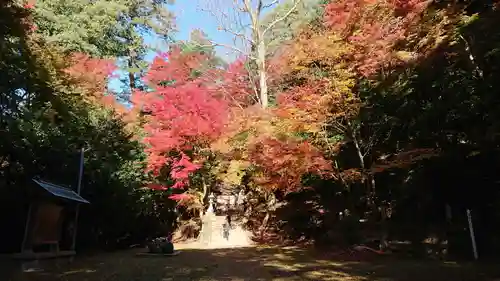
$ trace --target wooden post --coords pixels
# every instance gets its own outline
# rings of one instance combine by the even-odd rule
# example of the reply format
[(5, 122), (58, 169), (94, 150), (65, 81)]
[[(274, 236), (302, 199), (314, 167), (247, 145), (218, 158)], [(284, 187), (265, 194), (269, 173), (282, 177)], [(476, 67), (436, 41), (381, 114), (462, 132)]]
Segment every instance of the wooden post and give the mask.
[(24, 234), (22, 243), (21, 248), (21, 252), (24, 252), (28, 238), (30, 230), (31, 219), (32, 213), (32, 209), (33, 203), (30, 203), (29, 207), (26, 221)]
[[(76, 238), (78, 221), (80, 204), (78, 203), (76, 207), (75, 217), (74, 221), (73, 230), (73, 234), (71, 247), (71, 251), (74, 251), (76, 247)], [(80, 195), (83, 172), (84, 160), (84, 153), (85, 151), (83, 147), (81, 149), (80, 158), (79, 175), (77, 189), (77, 194)]]
[(476, 261), (478, 258), (478, 253), (477, 249), (475, 236), (474, 232), (472, 219), (471, 215), (471, 211), (468, 209), (467, 208), (467, 213), (469, 229), (471, 240), (473, 252), (474, 258)]

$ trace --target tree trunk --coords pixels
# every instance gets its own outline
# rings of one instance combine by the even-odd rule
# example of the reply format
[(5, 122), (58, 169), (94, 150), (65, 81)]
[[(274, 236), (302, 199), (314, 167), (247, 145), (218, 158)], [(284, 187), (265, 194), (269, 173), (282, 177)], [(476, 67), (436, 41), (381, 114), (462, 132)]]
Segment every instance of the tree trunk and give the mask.
[(273, 193), (272, 193), (268, 195), (266, 207), (266, 214), (260, 227), (260, 235), (262, 239), (264, 234), (267, 227), (267, 225), (271, 215), (271, 212), (274, 212), (276, 208), (276, 199)]
[(268, 107), (268, 91), (267, 78), (265, 58), (266, 54), (266, 48), (264, 40), (262, 37), (258, 36), (259, 38), (257, 52), (257, 64), (259, 76), (259, 83), (260, 97), (261, 105), (264, 109)]
[(465, 50), (471, 63), (475, 69), (476, 72), (478, 76), (482, 79), (484, 74), (483, 73), (482, 69), (479, 66), (473, 54), (469, 44), (467, 40), (461, 35), (460, 36), (463, 41), (464, 41), (465, 45)]
[(261, 227), (260, 228), (260, 236), (262, 240), (264, 238), (264, 234), (267, 227), (267, 224), (269, 220), (270, 216), (270, 211), (267, 211), (262, 223)]
[(203, 189), (202, 198), (201, 196), (200, 200), (202, 207), (202, 209), (200, 211), (199, 216), (202, 221), (203, 217), (203, 216), (205, 212), (204, 206), (205, 202), (206, 197), (207, 199), (208, 190), (208, 186), (207, 186), (204, 178), (202, 178), (202, 185)]
[(132, 93), (135, 88), (136, 90), (136, 84), (135, 77), (134, 73), (130, 71), (133, 67), (133, 61), (135, 58), (134, 59), (130, 53), (128, 63), (129, 70), (128, 75), (129, 77), (129, 81), (130, 93)]
[[(372, 206), (374, 205), (373, 198), (375, 194), (375, 181), (374, 177), (370, 174), (366, 172), (366, 164), (364, 158), (363, 152), (360, 145), (359, 141), (356, 136), (356, 131), (355, 133), (354, 129), (350, 128), (350, 136), (352, 140), (356, 150), (361, 169), (362, 169), (363, 179), (362, 178), (363, 183), (367, 183), (368, 189), (368, 200), (370, 205)], [(369, 182), (366, 181), (365, 176), (367, 177), (368, 181)]]
[(354, 132), (352, 132), (351, 135), (352, 140), (354, 144), (359, 161), (361, 168), (363, 171), (363, 173), (366, 167), (364, 159), (363, 153), (359, 144), (359, 142), (356, 137)]
[(363, 182), (367, 184), (368, 190), (367, 199), (368, 207), (374, 212), (378, 211), (381, 216), (380, 227), (381, 234), (380, 241), (380, 250), (385, 250), (388, 246), (387, 238), (388, 238), (387, 214), (385, 205), (380, 207), (382, 208), (378, 209), (377, 208), (375, 200), (376, 192), (376, 183), (374, 175), (366, 172), (366, 164), (364, 158), (363, 152), (360, 145), (355, 133), (354, 130), (351, 130), (351, 137), (353, 141), (362, 171), (363, 175), (367, 177), (367, 182), (363, 177)]

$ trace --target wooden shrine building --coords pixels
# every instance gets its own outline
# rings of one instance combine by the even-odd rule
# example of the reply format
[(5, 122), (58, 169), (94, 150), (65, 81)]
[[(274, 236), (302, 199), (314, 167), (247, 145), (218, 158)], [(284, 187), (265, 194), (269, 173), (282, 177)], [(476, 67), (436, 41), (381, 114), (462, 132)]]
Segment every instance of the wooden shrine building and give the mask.
[[(90, 202), (83, 198), (73, 190), (51, 183), (37, 179), (33, 179), (35, 185), (30, 186), (30, 205), (26, 221), (24, 235), (20, 253), (14, 255), (14, 258), (23, 259), (37, 259), (52, 258), (66, 256), (71, 256), (75, 254), (73, 247), (66, 247), (61, 250), (60, 245), (63, 234), (66, 230), (66, 240), (73, 240), (75, 234), (76, 228), (74, 227), (77, 222), (74, 221), (76, 216), (71, 215), (75, 210), (76, 204), (89, 204)], [(67, 235), (67, 229), (63, 229), (63, 225), (73, 226), (73, 233)]]

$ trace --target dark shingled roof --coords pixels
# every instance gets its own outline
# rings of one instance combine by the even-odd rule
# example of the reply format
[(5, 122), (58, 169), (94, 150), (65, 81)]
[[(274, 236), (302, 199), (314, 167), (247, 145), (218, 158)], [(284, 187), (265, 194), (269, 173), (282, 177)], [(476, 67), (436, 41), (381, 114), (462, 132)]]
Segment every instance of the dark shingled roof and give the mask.
[(50, 193), (55, 196), (58, 197), (78, 202), (83, 203), (89, 204), (90, 202), (83, 198), (75, 192), (73, 190), (57, 185), (37, 179), (33, 179), (33, 181)]

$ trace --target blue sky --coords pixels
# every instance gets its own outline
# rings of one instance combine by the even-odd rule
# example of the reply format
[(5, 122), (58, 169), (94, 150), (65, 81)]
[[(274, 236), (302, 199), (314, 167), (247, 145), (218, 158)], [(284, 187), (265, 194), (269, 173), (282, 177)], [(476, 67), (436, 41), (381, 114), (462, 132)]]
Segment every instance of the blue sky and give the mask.
[[(171, 6), (170, 10), (176, 15), (176, 24), (178, 31), (174, 37), (179, 40), (187, 40), (192, 30), (199, 29), (206, 33), (210, 39), (214, 41), (214, 42), (232, 45), (232, 35), (218, 30), (217, 20), (213, 16), (206, 12), (200, 10), (197, 0), (177, 0), (175, 4)], [(232, 52), (224, 48), (218, 48), (217, 52), (219, 56), (228, 58), (228, 59), (232, 57)], [(225, 54), (229, 51), (230, 55)]]
[[(175, 4), (168, 6), (170, 11), (174, 13), (177, 32), (172, 37), (177, 40), (188, 40), (192, 30), (196, 29), (200, 29), (207, 35), (209, 39), (216, 43), (234, 46), (233, 35), (224, 31), (218, 30), (219, 24), (216, 18), (208, 12), (201, 10), (200, 3), (209, 3), (219, 10), (231, 15), (234, 11), (233, 0), (175, 0)], [(240, 54), (225, 47), (216, 47), (217, 55), (228, 62), (235, 59)], [(167, 46), (159, 40), (149, 35), (144, 37), (146, 44), (160, 50), (167, 50)], [(114, 92), (120, 92), (123, 85), (119, 79), (112, 79), (109, 83), (109, 89)], [(151, 62), (157, 54), (152, 51), (146, 55), (146, 60)], [(126, 73), (122, 71), (116, 71), (115, 74), (126, 78)], [(249, 19), (243, 19), (243, 24), (249, 23)], [(273, 9), (269, 8), (264, 11), (264, 14)], [(287, 0), (280, 0), (279, 4)], [(207, 8), (205, 4), (204, 8)], [(242, 14), (237, 15), (242, 16)]]
[[(216, 42), (231, 45), (232, 43), (232, 36), (217, 29), (217, 21), (211, 15), (206, 12), (200, 11), (196, 0), (177, 0), (174, 5), (169, 6), (169, 10), (175, 14), (176, 18), (176, 26), (178, 31), (174, 35), (175, 40), (187, 40), (192, 30), (196, 29), (200, 29), (207, 34), (210, 39)], [(145, 38), (146, 44), (158, 46), (158, 42), (154, 37), (146, 36)], [(227, 50), (219, 47), (218, 52), (220, 56), (226, 57)], [(155, 55), (153, 52), (148, 55), (147, 59), (152, 60)]]
[[(200, 29), (207, 34), (208, 37), (215, 42), (225, 44), (232, 45), (232, 35), (218, 30), (217, 20), (213, 16), (206, 12), (200, 11), (197, 0), (177, 0), (174, 5), (169, 6), (169, 10), (173, 12), (176, 18), (176, 23), (177, 31), (173, 37), (177, 40), (187, 40), (192, 30), (196, 29)], [(144, 39), (146, 44), (165, 51), (167, 46), (162, 45), (162, 43), (153, 36), (145, 36)], [(222, 47), (218, 47), (217, 52), (219, 56), (227, 60), (230, 60), (235, 57), (234, 52)], [(114, 91), (119, 91), (121, 83), (118, 79), (112, 79), (109, 84), (109, 88)], [(151, 62), (154, 58), (156, 54), (155, 52), (149, 52), (146, 57), (147, 61)], [(123, 71), (116, 71), (119, 76), (126, 74)]]

